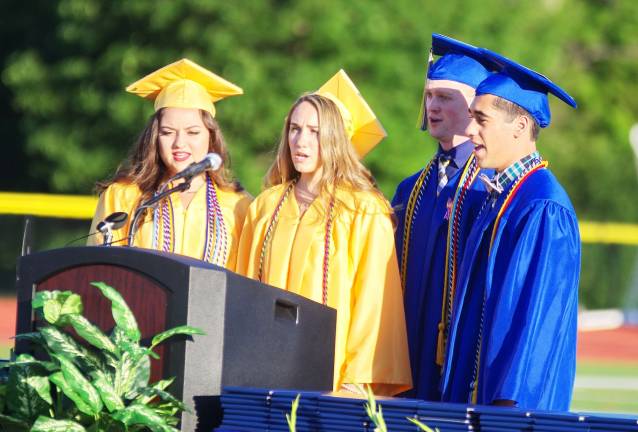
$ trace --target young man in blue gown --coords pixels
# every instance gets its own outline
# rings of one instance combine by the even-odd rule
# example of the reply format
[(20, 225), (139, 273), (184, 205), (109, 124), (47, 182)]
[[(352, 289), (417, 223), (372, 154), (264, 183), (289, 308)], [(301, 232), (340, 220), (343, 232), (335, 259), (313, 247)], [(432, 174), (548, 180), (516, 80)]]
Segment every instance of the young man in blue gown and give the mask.
[(432, 34), (432, 53), (441, 57), (429, 66), (424, 94), (424, 112), (421, 128), (426, 129), (439, 143), (437, 152), (424, 169), (400, 182), (392, 202), (398, 221), (396, 241), (404, 290), (405, 311), (414, 388), (406, 395), (433, 401), (441, 400), (439, 386), (445, 349), (447, 329), (457, 265), (471, 224), (486, 195), (484, 186), (476, 180), (479, 170), (471, 142), (464, 132), (469, 123), (468, 107), (474, 96), (476, 86), (491, 74), (482, 61), (478, 48), (441, 35)]
[(496, 169), (493, 178), (481, 177), (491, 191), (470, 232), (458, 276), (446, 357), (442, 378), (442, 397), (443, 401), (517, 406), (524, 409), (569, 410), (575, 370), (580, 241), (576, 215), (568, 196), (535, 148), (539, 129), (550, 124), (549, 92), (573, 107), (577, 104), (567, 93), (543, 76), (488, 50), (480, 49), (486, 60), (498, 65), (499, 71), (480, 83), (470, 107), (471, 121), (467, 133), (474, 145), (474, 153), (481, 167)]

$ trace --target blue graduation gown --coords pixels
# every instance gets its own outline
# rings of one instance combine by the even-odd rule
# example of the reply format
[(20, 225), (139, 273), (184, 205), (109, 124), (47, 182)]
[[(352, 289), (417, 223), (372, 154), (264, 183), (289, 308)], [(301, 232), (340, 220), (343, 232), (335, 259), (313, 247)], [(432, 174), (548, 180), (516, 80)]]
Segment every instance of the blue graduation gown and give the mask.
[[(581, 248), (576, 215), (568, 196), (549, 169), (540, 169), (532, 174), (523, 182), (500, 219), (490, 252), (490, 239), (497, 214), (509, 190), (500, 194), (493, 207), (488, 203), (480, 214), (469, 236), (458, 278), (447, 352), (442, 379), (442, 400), (452, 402), (471, 403), (475, 368), (478, 363), (477, 404), (488, 404), (500, 399), (515, 401), (523, 409), (569, 410), (575, 371), (578, 294)], [(482, 330), (482, 335), (479, 349), (479, 334)]]
[[(406, 396), (435, 401), (441, 400), (439, 386), (441, 374), (440, 368), (436, 361), (438, 334), (438, 325), (441, 320), (448, 232), (449, 211), (465, 167), (462, 167), (451, 177), (437, 198), (437, 163), (434, 162), (420, 201), (415, 208), (408, 252), (404, 298), (406, 322), (411, 365), (413, 377), (413, 389)], [(459, 220), (459, 243), (458, 261), (460, 261), (466, 236), (480, 206), (485, 200), (486, 192), (482, 183), (477, 178), (470, 187), (462, 204), (456, 207), (461, 209)], [(410, 194), (421, 173), (421, 171), (402, 181), (397, 188), (392, 204), (398, 220), (398, 225), (395, 236), (399, 263), (402, 260), (406, 209)]]

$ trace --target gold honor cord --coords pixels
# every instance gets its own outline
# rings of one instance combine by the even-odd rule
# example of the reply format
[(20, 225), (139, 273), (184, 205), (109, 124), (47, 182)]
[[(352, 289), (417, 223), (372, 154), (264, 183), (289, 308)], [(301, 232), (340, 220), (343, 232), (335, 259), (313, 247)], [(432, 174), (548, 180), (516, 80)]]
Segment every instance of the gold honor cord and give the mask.
[(454, 195), (453, 204), (449, 217), (445, 259), (445, 269), (443, 285), (443, 291), (441, 307), (441, 320), (438, 325), (438, 332), (436, 362), (441, 367), (444, 362), (445, 351), (447, 344), (447, 331), (452, 310), (456, 278), (458, 243), (458, 234), (460, 221), (462, 213), (462, 207), (468, 190), (471, 186), (479, 173), (475, 155), (472, 153), (466, 164), (458, 185)]
[(272, 215), (266, 231), (259, 258), (259, 266), (257, 278), (260, 282), (264, 282), (263, 277), (263, 273), (264, 263), (268, 248), (270, 244), (273, 232), (277, 222), (281, 208), (284, 202), (293, 189), (296, 182), (294, 179), (285, 189)]
[(433, 166), (435, 159), (434, 157), (422, 171), (410, 194), (407, 205), (404, 222), (403, 237), (401, 260), (401, 277), (403, 292), (405, 293), (407, 279), (407, 264), (410, 240), (413, 223), (413, 219), (417, 202), (420, 201), (420, 197), (423, 191), (427, 186), (431, 169)]
[[(322, 263), (322, 303), (327, 306), (328, 303), (329, 254), (331, 241), (331, 236), (334, 220), (335, 192), (332, 193), (329, 204), (325, 226), (324, 243), (324, 253)], [(274, 232), (278, 223), (279, 215), (281, 209), (284, 203), (294, 188), (296, 180), (293, 180), (287, 187), (280, 199), (271, 217), (262, 246), (259, 259), (258, 280), (264, 283), (263, 276), (263, 269)]]

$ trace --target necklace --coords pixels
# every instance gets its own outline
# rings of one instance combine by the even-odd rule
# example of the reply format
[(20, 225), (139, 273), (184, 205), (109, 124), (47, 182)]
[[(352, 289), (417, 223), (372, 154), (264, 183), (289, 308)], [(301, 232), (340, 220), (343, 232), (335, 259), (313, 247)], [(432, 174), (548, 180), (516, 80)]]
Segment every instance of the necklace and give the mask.
[[(284, 203), (287, 199), (295, 186), (297, 180), (293, 180), (288, 185), (281, 196), (270, 219), (262, 245), (259, 261), (258, 280), (264, 283), (263, 276), (263, 271), (265, 259), (272, 241), (273, 235), (278, 223), (280, 211)], [(325, 229), (324, 242), (324, 254), (322, 264), (323, 268), (322, 277), (322, 303), (327, 306), (328, 300), (328, 282), (329, 260), (330, 243), (334, 214), (334, 208), (335, 198), (333, 193), (332, 195), (329, 204)]]
[(312, 203), (317, 196), (318, 195), (305, 188), (302, 188), (300, 183), (298, 181), (294, 188), (295, 197), (299, 206), (300, 213), (304, 214), (305, 212)]

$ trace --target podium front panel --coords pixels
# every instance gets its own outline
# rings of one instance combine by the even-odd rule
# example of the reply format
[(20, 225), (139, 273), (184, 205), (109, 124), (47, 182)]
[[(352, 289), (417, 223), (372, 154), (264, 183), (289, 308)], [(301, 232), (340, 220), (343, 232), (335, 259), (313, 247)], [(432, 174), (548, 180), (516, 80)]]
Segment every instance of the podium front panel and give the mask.
[[(110, 265), (83, 265), (63, 270), (36, 284), (35, 291), (50, 290), (71, 290), (81, 296), (86, 318), (108, 334), (115, 325), (111, 310), (111, 302), (101, 294), (100, 290), (89, 284), (95, 281), (101, 281), (117, 289), (138, 321), (138, 326), (142, 336), (142, 344), (148, 347), (153, 336), (166, 329), (168, 294), (167, 290), (160, 284), (140, 273), (125, 267)], [(151, 359), (151, 381), (158, 381), (169, 372), (164, 370), (165, 346), (161, 345), (154, 349), (161, 359)]]

